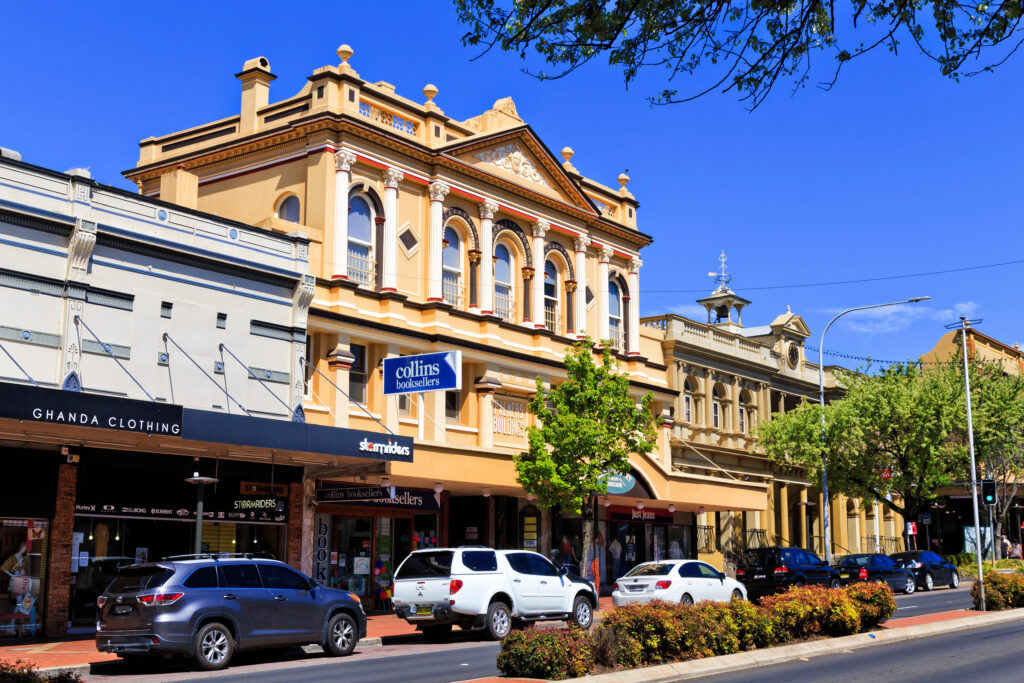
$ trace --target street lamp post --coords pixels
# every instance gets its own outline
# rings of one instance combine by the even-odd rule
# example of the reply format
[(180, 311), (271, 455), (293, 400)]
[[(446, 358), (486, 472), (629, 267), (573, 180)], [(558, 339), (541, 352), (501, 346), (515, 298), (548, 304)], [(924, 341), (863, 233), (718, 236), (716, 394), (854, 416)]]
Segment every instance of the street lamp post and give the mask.
[(825, 335), (832, 324), (841, 317), (849, 313), (862, 310), (920, 302), (932, 298), (928, 296), (924, 296), (901, 301), (863, 306), (848, 309), (836, 315), (825, 327), (821, 335), (819, 346), (819, 396), (821, 412), (821, 429), (820, 434), (822, 449), (822, 463), (823, 525), (823, 537), (826, 563), (830, 564), (832, 559), (829, 508), (830, 503), (829, 498), (827, 480), (827, 457), (825, 449), (826, 436), (824, 383), (823, 358), (824, 341)]
[(213, 477), (201, 476), (195, 471), (193, 476), (185, 479), (186, 482), (197, 485), (196, 524), (194, 546), (194, 554), (201, 554), (202, 536), (203, 511), (204, 505), (204, 491), (205, 485), (218, 483), (219, 479)]

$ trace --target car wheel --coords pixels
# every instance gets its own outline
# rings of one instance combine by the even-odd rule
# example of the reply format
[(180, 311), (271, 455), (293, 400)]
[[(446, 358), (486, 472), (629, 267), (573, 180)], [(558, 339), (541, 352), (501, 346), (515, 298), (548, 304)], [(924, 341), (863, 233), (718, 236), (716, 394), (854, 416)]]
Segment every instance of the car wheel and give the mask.
[(958, 588), (959, 584), (959, 579), (958, 572), (954, 571), (952, 573), (951, 580), (949, 586), (952, 590)]
[(903, 592), (908, 595), (913, 594), (916, 589), (916, 582), (913, 576), (908, 576), (906, 579), (904, 590)]
[(742, 601), (744, 598), (741, 590), (737, 589), (733, 589), (731, 596), (731, 600), (737, 600)]
[(836, 589), (841, 587), (841, 583), (839, 579), (834, 578), (830, 580), (829, 585), (830, 588)]
[(934, 583), (933, 578), (931, 573), (926, 573), (924, 577), (923, 586), (926, 591), (930, 591), (934, 589)]
[(509, 607), (505, 604), (500, 602), (495, 602), (489, 606), (486, 619), (486, 626), (490, 639), (499, 641), (502, 640), (507, 636), (511, 629), (512, 619)]
[(338, 613), (331, 618), (328, 624), (327, 637), (324, 643), (324, 648), (327, 653), (333, 656), (346, 656), (351, 654), (355, 648), (358, 641), (358, 636), (355, 622), (352, 617), (344, 613)]
[(573, 602), (572, 612), (569, 618), (570, 623), (584, 630), (588, 630), (593, 622), (593, 608), (589, 600), (582, 595), (578, 595)]
[(422, 632), (426, 639), (432, 642), (440, 642), (446, 640), (451, 636), (452, 630), (452, 624), (445, 624), (447, 625), (422, 626)]
[(230, 631), (223, 623), (215, 622), (203, 626), (196, 634), (194, 644), (194, 658), (199, 668), (208, 671), (218, 670), (227, 666), (233, 654), (234, 644)]
[(684, 605), (693, 605), (694, 601), (691, 595), (687, 594), (683, 594), (680, 601)]

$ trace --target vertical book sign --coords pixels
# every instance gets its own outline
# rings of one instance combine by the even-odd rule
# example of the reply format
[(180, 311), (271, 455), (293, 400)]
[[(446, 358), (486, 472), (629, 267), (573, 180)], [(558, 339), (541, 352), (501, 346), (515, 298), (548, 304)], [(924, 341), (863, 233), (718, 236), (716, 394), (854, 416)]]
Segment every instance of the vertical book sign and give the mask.
[(384, 359), (383, 369), (384, 375), (384, 395), (391, 395), (448, 390), (461, 390), (461, 350), (390, 358)]
[(329, 576), (329, 569), (330, 551), (329, 544), (331, 515), (317, 514), (314, 520), (314, 562), (313, 567), (314, 581), (320, 585), (326, 584)]

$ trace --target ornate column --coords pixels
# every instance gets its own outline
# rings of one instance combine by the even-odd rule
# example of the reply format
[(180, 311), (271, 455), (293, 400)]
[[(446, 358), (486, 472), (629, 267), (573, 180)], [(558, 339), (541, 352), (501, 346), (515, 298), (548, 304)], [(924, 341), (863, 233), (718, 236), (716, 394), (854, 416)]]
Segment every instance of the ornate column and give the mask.
[(773, 545), (778, 540), (780, 545), (790, 545), (792, 541), (789, 520), (788, 484), (784, 482), (779, 482), (778, 503), (779, 507), (779, 511), (775, 533), (781, 539), (771, 539)]
[(474, 386), (477, 394), (479, 418), (478, 423), (478, 447), (488, 449), (493, 447), (493, 433), (494, 421), (493, 417), (494, 401), (494, 394), (496, 390), (501, 388), (502, 384), (497, 377), (485, 371), (483, 375), (477, 379)]
[(479, 205), (479, 214), (481, 219), (480, 238), (480, 245), (481, 249), (480, 260), (479, 293), (478, 298), (480, 313), (484, 315), (493, 315), (494, 274), (493, 261), (494, 248), (493, 241), (493, 218), (498, 209), (498, 204), (491, 200), (487, 200)]
[(581, 338), (586, 334), (587, 324), (586, 295), (587, 282), (586, 275), (586, 252), (591, 240), (585, 234), (574, 238), (575, 256), (575, 266), (576, 284), (574, 314), (574, 325), (577, 338)]
[(336, 167), (334, 201), (333, 262), (332, 279), (348, 280), (347, 262), (348, 222), (348, 197), (351, 178), (351, 169), (356, 160), (356, 155), (348, 150), (339, 150), (334, 154)]
[[(89, 278), (89, 266), (97, 236), (97, 226), (95, 222), (78, 218), (69, 240), (65, 278), (66, 282), (63, 304), (63, 331), (60, 378), (61, 388), (72, 391), (81, 391), (82, 331), (74, 318), (84, 314), (84, 306)], [(76, 189), (86, 187), (76, 183)]]
[[(334, 407), (335, 427), (347, 428), (349, 424), (349, 410), (350, 402), (349, 397), (345, 390), (349, 389), (350, 371), (355, 358), (350, 349), (350, 339), (348, 334), (339, 333), (337, 342), (334, 349), (327, 354), (327, 365), (333, 372), (333, 381), (338, 386), (334, 390)], [(325, 395), (322, 399), (326, 398), (326, 389)]]
[[(704, 373), (704, 425), (706, 429), (714, 429), (713, 414), (713, 389), (715, 381), (714, 373), (709, 370), (705, 370)], [(720, 412), (719, 416), (720, 424), (722, 417)]]
[(526, 266), (521, 269), (523, 284), (522, 289), (524, 293), (523, 300), (523, 324), (529, 327), (532, 321), (531, 313), (532, 309), (531, 304), (533, 300), (533, 281), (535, 274), (535, 268)]
[(532, 245), (533, 257), (536, 270), (531, 294), (533, 301), (532, 305), (534, 328), (546, 328), (544, 312), (544, 271), (545, 265), (544, 238), (551, 225), (543, 219), (532, 224)]
[(800, 512), (799, 521), (799, 547), (804, 549), (808, 548), (807, 510), (808, 495), (806, 486), (801, 486), (800, 491)]
[(429, 222), (428, 268), (427, 301), (443, 301), (442, 274), (443, 220), (443, 201), (450, 190), (449, 186), (442, 182), (432, 182), (428, 187), (430, 201)]
[(577, 289), (577, 281), (568, 279), (565, 283), (565, 299), (566, 313), (565, 317), (566, 323), (566, 335), (570, 337), (575, 336), (577, 312), (576, 314), (575, 298)]
[(598, 319), (597, 323), (598, 339), (602, 341), (609, 339), (609, 261), (614, 252), (607, 246), (603, 246), (599, 251), (599, 257), (597, 273), (597, 280), (595, 287), (598, 298)]
[(479, 265), (481, 258), (481, 250), (477, 249), (470, 249), (467, 254), (468, 258), (469, 266), (468, 308), (470, 312), (480, 313), (479, 302)]
[(397, 292), (397, 239), (398, 209), (398, 190), (399, 184), (404, 178), (404, 174), (396, 169), (388, 169), (382, 173), (382, 181), (385, 187), (384, 205), (385, 219), (383, 234), (382, 245), (378, 245), (381, 250), (382, 273), (380, 292)]
[(632, 356), (639, 355), (639, 312), (640, 308), (639, 285), (639, 269), (643, 263), (639, 257), (635, 257), (630, 260), (630, 268), (628, 274), (628, 282), (630, 299), (629, 312), (629, 317), (627, 325), (627, 353)]
[(741, 389), (740, 379), (734, 375), (730, 391), (731, 395), (730, 412), (730, 422), (729, 427), (731, 432), (739, 432), (739, 397)]
[[(305, 393), (305, 373), (306, 367), (303, 361), (308, 352), (304, 338), (300, 337), (296, 339), (293, 335), (292, 345), (292, 368), (291, 389), (289, 404), (292, 408), (292, 422), (306, 422), (303, 404)], [(315, 279), (313, 275), (305, 274), (293, 290), (292, 329), (307, 329), (309, 308), (315, 293)], [(315, 363), (315, 359), (309, 362)]]

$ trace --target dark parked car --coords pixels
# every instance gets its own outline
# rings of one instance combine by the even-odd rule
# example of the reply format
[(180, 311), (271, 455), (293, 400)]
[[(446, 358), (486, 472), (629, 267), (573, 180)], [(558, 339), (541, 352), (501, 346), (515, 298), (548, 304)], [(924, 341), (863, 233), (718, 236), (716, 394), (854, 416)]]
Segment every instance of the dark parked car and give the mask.
[(785, 548), (776, 546), (748, 550), (743, 553), (736, 571), (736, 578), (743, 583), (747, 591), (748, 599), (754, 600), (769, 594), (785, 590), (792, 586), (812, 585), (814, 584), (832, 587), (840, 587), (840, 574), (832, 567), (809, 551), (795, 548)]
[(212, 670), (226, 667), (235, 651), (259, 647), (318, 643), (333, 656), (349, 655), (366, 632), (366, 618), (358, 597), (352, 593), (318, 586), (309, 578), (281, 562), (251, 557), (184, 556), (163, 561), (123, 567), (98, 600), (97, 649), (124, 657), (142, 655), (191, 656), (201, 669)]
[(836, 564), (843, 586), (858, 582), (869, 582), (886, 583), (893, 590), (910, 594), (914, 592), (916, 585), (916, 579), (910, 571), (901, 567), (891, 558), (883, 554), (857, 554), (841, 557)]
[(917, 586), (927, 591), (931, 590), (937, 585), (947, 585), (955, 590), (959, 585), (959, 577), (956, 566), (946, 561), (936, 553), (926, 550), (916, 550), (897, 553), (890, 556), (895, 562), (910, 571), (915, 577)]

